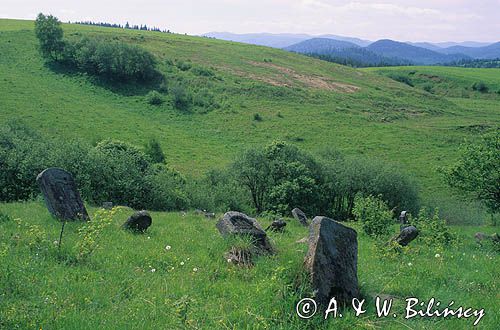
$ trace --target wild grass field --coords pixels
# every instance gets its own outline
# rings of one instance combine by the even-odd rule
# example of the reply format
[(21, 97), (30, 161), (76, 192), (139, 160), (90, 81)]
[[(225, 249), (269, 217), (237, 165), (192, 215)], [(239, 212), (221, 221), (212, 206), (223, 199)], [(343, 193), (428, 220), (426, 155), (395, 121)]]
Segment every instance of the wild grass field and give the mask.
[[(485, 315), (479, 323), (478, 329), (495, 329), (499, 322), (498, 303), (499, 299), (498, 254), (488, 246), (481, 247), (473, 241), (473, 232), (480, 230), (492, 234), (494, 227), (453, 226), (452, 231), (458, 238), (454, 245), (445, 249), (426, 245), (418, 239), (401, 255), (384, 255), (373, 239), (364, 235), (356, 223), (350, 223), (359, 233), (358, 273), (361, 292), (368, 308), (366, 314), (356, 317), (351, 309), (341, 311), (345, 317), (323, 321), (320, 314), (309, 320), (300, 319), (295, 312), (295, 304), (301, 299), (310, 296), (301, 266), (308, 244), (295, 242), (308, 235), (308, 229), (289, 218), (286, 234), (270, 233), (270, 239), (279, 252), (273, 257), (259, 257), (253, 268), (242, 268), (227, 262), (223, 255), (229, 246), (215, 228), (215, 221), (193, 213), (153, 213), (153, 224), (145, 234), (132, 234), (119, 227), (133, 211), (124, 207), (113, 211), (112, 221), (98, 239), (99, 247), (88, 259), (78, 261), (79, 224), (67, 223), (60, 253), (53, 241), (59, 239), (60, 224), (51, 218), (42, 202), (0, 204), (0, 211), (11, 216), (8, 220), (2, 218), (0, 236), (0, 293), (1, 327), (5, 329), (135, 329), (324, 329), (470, 329), (475, 319), (437, 318), (422, 318), (404, 319), (405, 298), (414, 297), (426, 302), (434, 296), (443, 306), (454, 300), (456, 305), (485, 309)], [(394, 311), (399, 317), (376, 318), (374, 298), (394, 299)], [(264, 227), (271, 221), (258, 219)]]
[[(456, 238), (450, 246), (430, 245), (420, 237), (401, 253), (390, 253), (375, 240), (365, 235), (357, 222), (346, 222), (358, 231), (358, 271), (361, 293), (367, 300), (367, 314), (357, 317), (347, 309), (343, 318), (323, 321), (319, 315), (308, 321), (296, 317), (295, 303), (311, 294), (302, 266), (307, 245), (296, 242), (308, 235), (308, 230), (289, 218), (285, 234), (269, 233), (278, 253), (271, 257), (260, 256), (252, 268), (240, 268), (223, 258), (230, 244), (217, 232), (214, 221), (191, 212), (152, 212), (153, 224), (144, 235), (130, 234), (119, 227), (134, 210), (120, 206), (108, 214), (89, 204), (92, 217), (111, 221), (95, 241), (82, 239), (81, 224), (67, 223), (60, 251), (54, 242), (59, 240), (60, 224), (51, 217), (40, 198), (26, 202), (0, 203), (0, 329), (122, 329), (126, 328), (205, 329), (471, 329), (474, 319), (418, 318), (403, 320), (404, 298), (415, 297), (427, 302), (433, 296), (444, 305), (453, 300), (459, 305), (486, 310), (478, 328), (495, 330), (499, 322), (499, 254), (489, 245), (479, 246), (473, 239), (474, 232), (497, 233), (497, 228), (486, 225), (488, 216), (483, 207), (448, 188), (438, 170), (457, 161), (460, 143), (478, 140), (482, 133), (500, 128), (500, 77), (498, 69), (471, 69), (440, 67), (410, 67), (355, 69), (275, 49), (184, 35), (63, 24), (65, 37), (100, 36), (140, 46), (154, 53), (168, 88), (178, 81), (186, 82), (195, 102), (188, 108), (177, 109), (171, 96), (160, 84), (115, 84), (56, 64), (46, 64), (38, 51), (33, 21), (0, 20), (0, 123), (21, 122), (46, 138), (64, 141), (80, 140), (93, 144), (110, 137), (141, 147), (152, 138), (158, 140), (166, 156), (166, 163), (186, 176), (201, 177), (209, 170), (225, 167), (247, 148), (264, 145), (281, 139), (315, 155), (332, 148), (352, 156), (362, 156), (396, 165), (417, 182), (423, 206), (438, 207)], [(396, 317), (376, 318), (373, 300), (376, 295), (394, 298)], [(159, 105), (148, 104), (147, 93), (157, 89), (165, 102)], [(97, 249), (86, 258), (81, 257), (87, 243)], [(271, 220), (263, 217), (257, 219), (265, 228)]]

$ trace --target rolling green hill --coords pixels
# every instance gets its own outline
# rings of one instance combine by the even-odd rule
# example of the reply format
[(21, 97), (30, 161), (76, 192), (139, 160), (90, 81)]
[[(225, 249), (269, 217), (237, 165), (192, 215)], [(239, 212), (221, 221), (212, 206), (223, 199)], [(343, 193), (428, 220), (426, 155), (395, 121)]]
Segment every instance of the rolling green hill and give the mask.
[[(225, 166), (245, 147), (265, 144), (275, 139), (287, 140), (314, 154), (330, 146), (352, 155), (361, 154), (397, 164), (418, 179), (424, 201), (436, 203), (441, 200), (454, 203), (435, 169), (456, 159), (458, 145), (466, 138), (474, 139), (478, 132), (476, 128), (497, 128), (500, 122), (499, 97), (492, 94), (486, 98), (479, 92), (469, 90), (469, 98), (449, 97), (430, 93), (372, 72), (350, 68), (275, 49), (192, 36), (64, 24), (66, 38), (82, 35), (97, 35), (139, 45), (155, 54), (168, 83), (180, 80), (188, 81), (194, 95), (211, 94), (218, 107), (210, 111), (200, 105), (185, 112), (175, 109), (167, 94), (167, 102), (160, 106), (149, 105), (144, 98), (147, 92), (160, 86), (117, 85), (106, 83), (66, 69), (46, 65), (38, 52), (33, 21), (0, 20), (0, 121), (20, 120), (46, 135), (66, 139), (78, 138), (93, 142), (109, 137), (123, 140), (141, 146), (151, 137), (157, 138), (167, 154), (167, 162), (185, 174), (200, 175), (209, 169)], [(434, 67), (426, 69), (449, 73), (450, 87), (461, 86), (464, 79), (474, 81), (476, 71)], [(485, 79), (494, 87), (500, 84), (496, 71), (483, 70)], [(253, 120), (256, 112), (262, 117), (262, 121)]]

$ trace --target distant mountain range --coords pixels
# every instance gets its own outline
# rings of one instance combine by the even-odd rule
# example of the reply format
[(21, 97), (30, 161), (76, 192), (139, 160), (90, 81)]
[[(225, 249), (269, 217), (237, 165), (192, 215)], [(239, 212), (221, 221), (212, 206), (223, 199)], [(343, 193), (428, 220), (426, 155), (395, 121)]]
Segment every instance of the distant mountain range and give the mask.
[(314, 36), (306, 34), (276, 34), (266, 33), (244, 34), (237, 34), (225, 32), (210, 32), (202, 35), (204, 36), (224, 40), (246, 43), (271, 47), (278, 48), (284, 48), (303, 41), (314, 38), (324, 38), (333, 39), (341, 41), (345, 41), (353, 43), (363, 47), (369, 45), (372, 41), (356, 38), (333, 35), (328, 35)]
[(237, 34), (222, 32), (212, 32), (203, 35), (207, 37), (279, 48), (298, 53), (306, 54), (325, 59), (329, 58), (340, 63), (346, 62), (358, 66), (397, 65), (411, 64), (422, 65), (444, 64), (477, 59), (489, 59), (500, 58), (500, 42), (491, 44), (469, 41), (459, 43), (451, 42), (438, 43), (420, 42), (400, 42), (387, 39), (379, 40), (374, 42), (357, 38), (332, 35), (312, 36), (305, 34), (271, 34), (267, 33), (245, 34)]

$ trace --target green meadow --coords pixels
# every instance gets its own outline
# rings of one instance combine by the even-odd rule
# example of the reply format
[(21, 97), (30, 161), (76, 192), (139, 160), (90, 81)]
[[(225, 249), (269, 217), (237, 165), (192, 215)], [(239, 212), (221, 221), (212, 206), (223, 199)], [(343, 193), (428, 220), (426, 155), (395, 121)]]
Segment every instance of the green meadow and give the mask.
[[(495, 329), (499, 323), (499, 254), (489, 244), (478, 245), (472, 236), (479, 231), (492, 235), (498, 228), (488, 225), (489, 216), (480, 204), (464, 198), (445, 184), (438, 169), (456, 162), (461, 144), (500, 127), (500, 69), (470, 69), (446, 67), (406, 67), (355, 69), (280, 50), (186, 35), (63, 24), (65, 37), (100, 36), (141, 46), (154, 54), (167, 84), (179, 81), (189, 82), (189, 92), (201, 101), (186, 110), (176, 108), (170, 94), (162, 92), (162, 85), (115, 84), (57, 65), (45, 63), (37, 47), (33, 21), (0, 19), (0, 123), (21, 122), (45, 137), (65, 141), (79, 140), (94, 144), (109, 137), (141, 147), (152, 138), (158, 140), (166, 156), (166, 163), (188, 177), (201, 178), (208, 170), (225, 168), (244, 150), (281, 139), (315, 155), (332, 148), (350, 156), (361, 156), (395, 165), (417, 182), (422, 204), (438, 208), (457, 238), (450, 247), (431, 246), (419, 238), (400, 254), (389, 253), (373, 239), (363, 234), (359, 223), (347, 222), (358, 231), (358, 273), (361, 293), (366, 300), (367, 312), (357, 318), (351, 309), (341, 311), (345, 317), (323, 321), (320, 314), (309, 320), (300, 319), (294, 311), (297, 301), (311, 295), (302, 267), (307, 245), (296, 242), (308, 235), (308, 230), (289, 218), (285, 234), (269, 233), (278, 253), (273, 257), (259, 257), (253, 267), (244, 268), (228, 263), (223, 256), (230, 244), (219, 235), (214, 221), (191, 212), (152, 212), (153, 224), (143, 236), (121, 230), (121, 225), (133, 211), (123, 206), (101, 215), (111, 222), (93, 242), (96, 248), (87, 259), (78, 258), (81, 224), (67, 223), (60, 250), (54, 242), (59, 239), (60, 224), (50, 216), (40, 197), (30, 202), (0, 203), (0, 329), (156, 329), (470, 329), (475, 318), (403, 318), (406, 297), (415, 297), (425, 302), (435, 296), (444, 307), (447, 303), (486, 310), (478, 329)], [(374, 301), (376, 296), (393, 298), (396, 317), (376, 318)], [(157, 89), (166, 101), (159, 105), (148, 104), (146, 94)], [(99, 217), (97, 207), (88, 205), (92, 217)], [(269, 218), (257, 218), (264, 228), (271, 222)]]
[[(85, 261), (76, 261), (79, 224), (67, 223), (60, 252), (53, 242), (59, 238), (60, 224), (51, 218), (42, 202), (2, 204), (0, 210), (13, 218), (2, 221), (0, 234), (1, 290), (0, 310), (3, 316), (0, 325), (6, 329), (133, 329), (137, 328), (152, 329), (361, 329), (470, 329), (476, 318), (420, 318), (404, 319), (406, 297), (414, 297), (426, 302), (434, 296), (445, 307), (453, 300), (457, 305), (486, 310), (478, 325), (479, 329), (494, 329), (499, 321), (498, 309), (499, 287), (498, 270), (500, 266), (497, 253), (486, 245), (480, 248), (471, 237), (479, 230), (492, 234), (495, 228), (467, 226), (453, 226), (452, 232), (458, 236), (457, 243), (445, 249), (426, 245), (417, 239), (402, 255), (382, 255), (374, 240), (364, 235), (356, 223), (348, 223), (358, 231), (358, 274), (361, 292), (366, 302), (367, 312), (357, 318), (351, 309), (342, 310), (343, 317), (334, 319), (331, 315), (325, 323), (320, 313), (308, 320), (299, 319), (294, 306), (300, 299), (311, 296), (301, 269), (308, 244), (295, 242), (308, 235), (308, 229), (289, 218), (286, 234), (269, 233), (269, 237), (278, 251), (274, 257), (259, 257), (252, 268), (242, 268), (227, 262), (223, 255), (228, 246), (215, 227), (215, 221), (193, 213), (153, 213), (153, 224), (144, 235), (125, 232), (119, 227), (133, 210), (121, 208), (115, 211), (110, 225), (100, 234), (98, 249)], [(376, 318), (374, 298), (393, 299), (393, 311), (399, 317)], [(266, 219), (258, 219), (264, 227), (271, 222)]]

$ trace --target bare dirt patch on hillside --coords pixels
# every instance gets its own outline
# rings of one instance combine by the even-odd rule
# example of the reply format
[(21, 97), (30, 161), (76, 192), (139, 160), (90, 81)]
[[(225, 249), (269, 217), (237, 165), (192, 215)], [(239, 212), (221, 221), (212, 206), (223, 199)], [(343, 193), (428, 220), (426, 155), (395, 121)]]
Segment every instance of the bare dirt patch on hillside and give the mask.
[(252, 74), (245, 74), (248, 77), (278, 86), (293, 86), (297, 83), (302, 84), (308, 87), (318, 89), (327, 90), (345, 93), (353, 93), (359, 90), (360, 88), (356, 86), (348, 84), (336, 82), (326, 77), (318, 75), (308, 75), (299, 73), (292, 69), (284, 67), (271, 63), (265, 63), (250, 61), (249, 63), (254, 66), (271, 69), (271, 75), (267, 77), (262, 77)]

